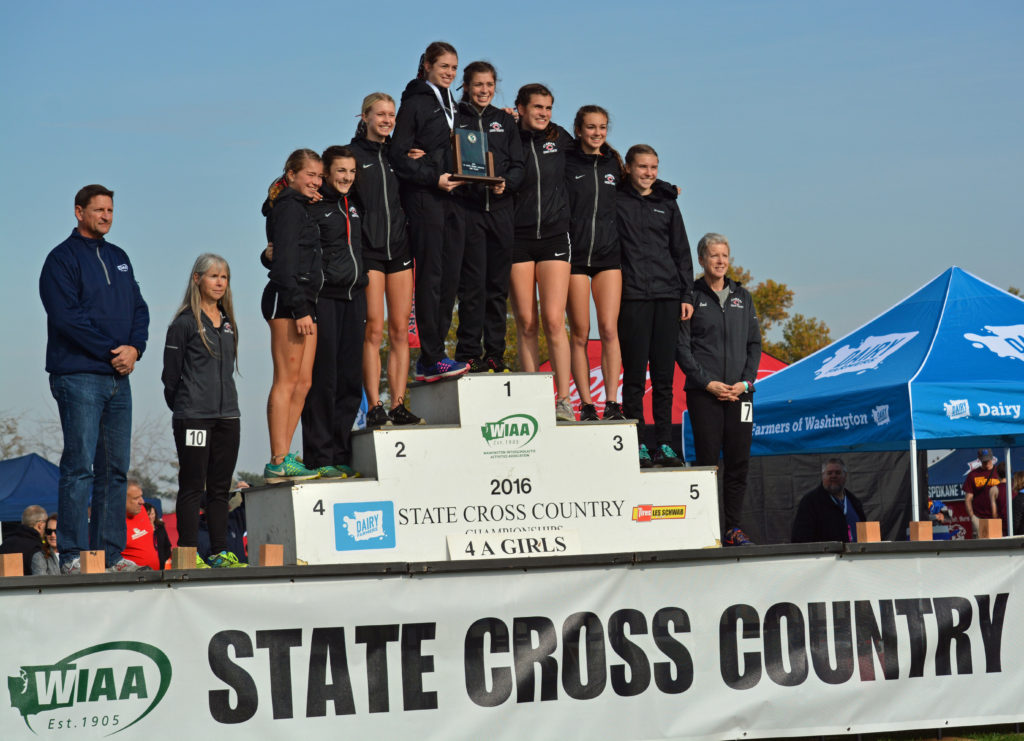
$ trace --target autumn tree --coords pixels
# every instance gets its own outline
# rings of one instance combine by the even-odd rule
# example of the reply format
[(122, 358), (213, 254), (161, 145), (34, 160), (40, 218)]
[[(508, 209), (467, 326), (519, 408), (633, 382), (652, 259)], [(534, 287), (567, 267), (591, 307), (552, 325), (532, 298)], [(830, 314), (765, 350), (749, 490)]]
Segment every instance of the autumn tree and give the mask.
[[(787, 363), (793, 363), (831, 343), (830, 331), (825, 323), (813, 317), (809, 318), (801, 314), (789, 315), (789, 309), (793, 306), (794, 293), (786, 284), (766, 279), (755, 285), (753, 276), (739, 265), (734, 264), (729, 267), (728, 277), (744, 285), (751, 294), (757, 311), (762, 337), (762, 349), (769, 354)], [(782, 327), (782, 342), (769, 339), (771, 329)]]

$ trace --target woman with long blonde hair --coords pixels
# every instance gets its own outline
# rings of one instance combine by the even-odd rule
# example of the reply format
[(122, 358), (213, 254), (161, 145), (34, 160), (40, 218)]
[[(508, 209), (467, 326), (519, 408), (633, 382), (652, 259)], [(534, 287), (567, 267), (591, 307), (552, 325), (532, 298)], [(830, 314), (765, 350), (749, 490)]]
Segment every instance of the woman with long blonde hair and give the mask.
[[(167, 331), (162, 377), (165, 400), (172, 413), (172, 426), (179, 462), (179, 488), (177, 498), (178, 546), (197, 547), (200, 507), (204, 492), (211, 543), (210, 565), (220, 567), (238, 565), (238, 558), (226, 548), (229, 490), (239, 448), (240, 415), (233, 375), (237, 367), (237, 335), (230, 285), (230, 268), (224, 258), (211, 252), (199, 256), (193, 265), (182, 302)], [(197, 566), (206, 567), (206, 563), (197, 555)]]

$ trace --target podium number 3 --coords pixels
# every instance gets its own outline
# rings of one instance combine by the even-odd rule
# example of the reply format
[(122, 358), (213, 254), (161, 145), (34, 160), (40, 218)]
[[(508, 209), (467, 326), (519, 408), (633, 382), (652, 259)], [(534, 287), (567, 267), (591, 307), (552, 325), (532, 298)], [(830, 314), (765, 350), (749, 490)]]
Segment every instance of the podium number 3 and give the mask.
[(204, 429), (187, 429), (185, 435), (185, 443), (187, 447), (205, 447), (206, 443), (207, 431)]

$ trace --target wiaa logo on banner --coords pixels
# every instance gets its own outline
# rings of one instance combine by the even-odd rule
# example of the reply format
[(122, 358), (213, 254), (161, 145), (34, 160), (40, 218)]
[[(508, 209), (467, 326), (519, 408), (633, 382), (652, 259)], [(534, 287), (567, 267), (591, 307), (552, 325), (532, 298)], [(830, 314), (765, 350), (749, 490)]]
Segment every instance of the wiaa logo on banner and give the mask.
[(524, 457), (532, 453), (534, 449), (526, 447), (534, 440), (538, 432), (538, 424), (536, 418), (528, 414), (518, 413), (506, 416), (494, 422), (487, 422), (481, 426), (481, 436), (487, 448), (484, 452), (488, 457)]
[(986, 348), (1000, 357), (1020, 360), (1024, 363), (1024, 324), (1004, 326), (987, 326), (982, 327), (990, 334), (984, 335), (965, 333), (964, 338), (971, 342), (974, 348)]
[(137, 723), (154, 709), (166, 695), (172, 676), (171, 662), (164, 652), (150, 644), (133, 641), (117, 641), (95, 645), (73, 653), (51, 665), (21, 665), (17, 676), (8, 676), (7, 682), (11, 706), (19, 711), (27, 727), (35, 734), (58, 731), (66, 738), (65, 731), (75, 730), (74, 738), (109, 736)]
[(815, 380), (851, 373), (859, 374), (878, 368), (884, 360), (899, 350), (920, 333), (918, 331), (903, 333), (894, 333), (878, 336), (868, 336), (855, 348), (845, 345), (837, 349), (833, 355), (826, 359), (820, 368), (814, 372)]

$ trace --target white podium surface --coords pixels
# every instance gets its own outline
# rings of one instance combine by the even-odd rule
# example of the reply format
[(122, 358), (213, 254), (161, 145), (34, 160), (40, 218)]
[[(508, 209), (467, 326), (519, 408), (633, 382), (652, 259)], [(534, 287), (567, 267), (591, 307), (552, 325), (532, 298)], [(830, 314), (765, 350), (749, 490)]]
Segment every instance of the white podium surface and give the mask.
[(355, 433), (353, 466), (364, 478), (316, 480), (254, 489), (245, 495), (250, 553), (266, 543), (284, 544), (285, 564), (405, 562), (591, 554), (715, 547), (718, 543), (717, 481), (715, 468), (639, 469), (637, 430), (634, 422), (555, 423), (551, 373), (529, 374), (483, 374), (411, 387), (410, 407), (431, 424), (387, 428)]

